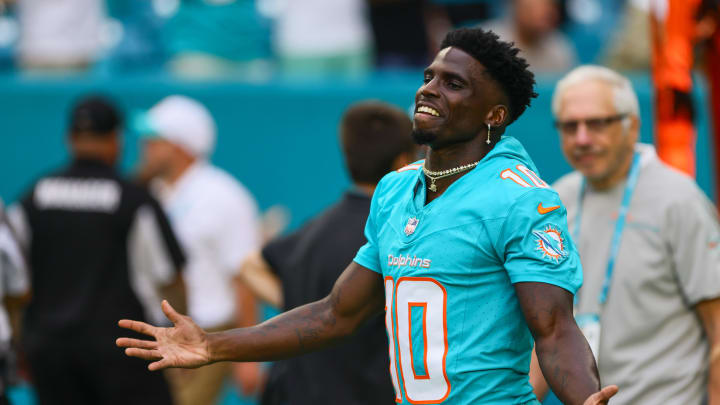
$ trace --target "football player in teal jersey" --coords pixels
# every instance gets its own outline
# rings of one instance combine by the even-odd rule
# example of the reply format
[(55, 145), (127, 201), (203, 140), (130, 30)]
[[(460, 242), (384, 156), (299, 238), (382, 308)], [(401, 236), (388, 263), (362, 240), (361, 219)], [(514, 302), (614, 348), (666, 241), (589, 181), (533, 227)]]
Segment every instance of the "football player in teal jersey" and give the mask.
[(123, 319), (119, 325), (150, 336), (155, 340), (120, 338), (117, 342), (131, 356), (152, 360), (151, 371), (171, 367), (192, 368), (219, 361), (266, 361), (297, 355), (338, 342), (358, 328), (370, 315), (384, 311), (389, 339), (390, 374), (398, 404), (537, 404), (527, 377), (533, 343), (550, 388), (567, 404), (605, 404), (617, 390), (616, 386), (601, 388), (591, 349), (573, 319), (572, 298), (583, 281), (578, 254), (567, 232), (566, 213), (556, 193), (537, 175), (535, 165), (516, 139), (503, 135), (506, 127), (519, 117), (535, 95), (533, 76), (513, 45), (500, 41), (495, 34), (478, 29), (459, 29), (448, 34), (432, 64), (425, 70), (424, 83), (415, 95), (414, 138), (430, 147), (426, 159), (386, 175), (375, 192), (366, 228), (367, 243), (337, 281), (331, 294), (323, 300), (294, 309), (256, 326), (209, 334), (163, 302), (163, 309), (175, 327), (163, 328)]

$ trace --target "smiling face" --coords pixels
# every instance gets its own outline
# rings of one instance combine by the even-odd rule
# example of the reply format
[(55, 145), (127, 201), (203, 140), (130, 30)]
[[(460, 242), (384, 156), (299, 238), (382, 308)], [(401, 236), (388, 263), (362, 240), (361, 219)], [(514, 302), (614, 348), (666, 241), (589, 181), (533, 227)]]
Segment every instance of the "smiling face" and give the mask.
[(413, 137), (419, 144), (427, 144), (435, 150), (451, 144), (466, 142), (486, 132), (488, 122), (495, 127), (503, 124), (508, 113), (506, 97), (498, 84), (487, 74), (483, 65), (467, 53), (457, 48), (449, 47), (440, 51), (430, 66), (424, 72), (424, 83), (417, 92), (415, 102), (416, 106), (413, 123)]
[(557, 119), (563, 152), (571, 166), (582, 173), (591, 183), (601, 188), (611, 186), (623, 178), (629, 166), (638, 134), (639, 122), (635, 115), (622, 119), (614, 104), (614, 95), (611, 85), (599, 80), (588, 80), (567, 87), (561, 96)]

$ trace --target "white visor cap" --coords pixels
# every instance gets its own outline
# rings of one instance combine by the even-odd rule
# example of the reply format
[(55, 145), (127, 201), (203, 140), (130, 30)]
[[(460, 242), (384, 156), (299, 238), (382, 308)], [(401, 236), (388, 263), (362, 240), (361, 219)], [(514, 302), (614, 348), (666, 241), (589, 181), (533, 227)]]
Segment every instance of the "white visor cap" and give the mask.
[(173, 95), (165, 98), (148, 111), (146, 118), (155, 135), (181, 147), (187, 152), (197, 158), (206, 158), (213, 152), (216, 140), (216, 125), (212, 116), (207, 108), (197, 101), (187, 97), (178, 95)]

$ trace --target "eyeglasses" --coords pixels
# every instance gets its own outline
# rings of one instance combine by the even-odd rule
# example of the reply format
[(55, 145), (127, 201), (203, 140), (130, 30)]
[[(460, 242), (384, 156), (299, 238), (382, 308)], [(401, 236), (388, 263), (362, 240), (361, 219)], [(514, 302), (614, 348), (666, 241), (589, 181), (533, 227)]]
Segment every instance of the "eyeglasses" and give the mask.
[(613, 123), (621, 120), (628, 116), (625, 114), (613, 115), (613, 116), (598, 118), (591, 118), (580, 120), (555, 121), (554, 124), (557, 129), (564, 135), (575, 135), (581, 123), (584, 123), (588, 132), (597, 134), (604, 130)]

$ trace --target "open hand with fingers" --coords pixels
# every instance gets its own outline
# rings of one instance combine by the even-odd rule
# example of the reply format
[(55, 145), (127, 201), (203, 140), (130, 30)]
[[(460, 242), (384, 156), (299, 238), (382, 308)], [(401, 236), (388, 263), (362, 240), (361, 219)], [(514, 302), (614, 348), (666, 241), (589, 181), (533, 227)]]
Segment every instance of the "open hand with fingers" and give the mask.
[(190, 317), (177, 313), (165, 299), (162, 303), (162, 310), (174, 326), (169, 328), (156, 327), (143, 322), (128, 320), (119, 320), (119, 326), (128, 329), (153, 337), (155, 340), (146, 340), (126, 338), (119, 338), (116, 342), (117, 346), (125, 348), (126, 355), (154, 361), (147, 367), (152, 371), (158, 370), (170, 367), (189, 368), (195, 368), (211, 363), (208, 347), (207, 333), (195, 324)]
[(611, 385), (606, 387), (605, 387), (600, 391), (592, 395), (585, 401), (583, 405), (601, 405), (608, 404), (609, 399), (613, 396), (618, 392), (618, 387), (615, 385)]

